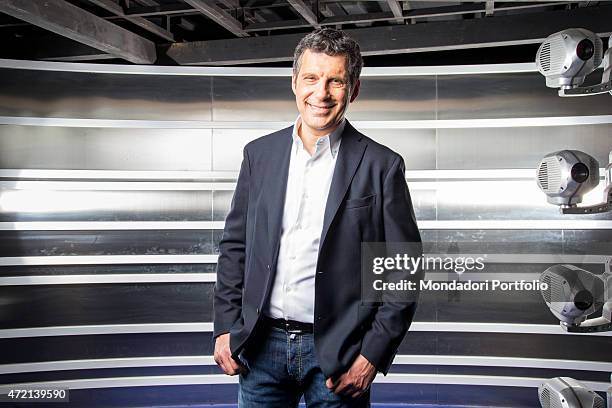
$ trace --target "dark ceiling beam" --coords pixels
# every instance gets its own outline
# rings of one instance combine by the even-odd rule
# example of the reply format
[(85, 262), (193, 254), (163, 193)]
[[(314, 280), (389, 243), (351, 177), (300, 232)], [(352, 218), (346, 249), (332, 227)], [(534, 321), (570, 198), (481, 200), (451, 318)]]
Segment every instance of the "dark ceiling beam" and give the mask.
[(162, 38), (172, 42), (175, 41), (173, 34), (143, 17), (139, 17), (126, 15), (123, 8), (118, 4), (111, 0), (89, 0), (89, 2), (97, 6), (138, 26)]
[[(486, 5), (483, 3), (469, 3), (455, 6), (445, 6), (420, 9), (416, 9), (403, 11), (402, 18), (407, 19), (438, 17), (457, 15), (480, 13), (486, 13)], [(332, 17), (327, 17), (319, 22), (321, 26), (331, 26), (349, 24), (354, 24), (368, 22), (395, 20), (397, 17), (391, 12), (379, 12), (373, 13), (354, 15), (336, 15)], [(248, 25), (244, 30), (248, 32), (263, 31), (291, 28), (304, 28), (310, 26), (302, 20), (283, 20), (285, 21), (262, 23), (256, 23)], [(516, 10), (530, 8), (535, 8), (550, 7), (563, 4), (569, 4), (566, 2), (540, 2), (538, 3), (523, 4), (519, 3), (497, 7), (496, 11), (507, 10)]]
[(321, 27), (315, 14), (305, 2), (301, 0), (288, 0), (288, 2), (308, 23), (316, 28), (320, 28)]
[(135, 2), (141, 5), (146, 6), (157, 6), (159, 5), (158, 1), (154, 0), (135, 0)]
[(234, 9), (240, 7), (239, 0), (217, 0), (217, 3), (222, 4), (227, 8), (230, 9)]
[(117, 58), (121, 58), (137, 64), (153, 64), (156, 60), (156, 51), (154, 43), (67, 2), (62, 0), (47, 0), (43, 1), (21, 0), (0, 0), (0, 11), (63, 36), (110, 54)]
[[(433, 22), (425, 24), (402, 25), (346, 30), (346, 32), (358, 41), (363, 55), (380, 55), (519, 45), (541, 43), (549, 34), (571, 27), (581, 27), (605, 36), (612, 28), (609, 23), (612, 19), (612, 5), (577, 9), (542, 12), (457, 21)], [(168, 50), (167, 55), (181, 65), (227, 65), (290, 61), (297, 43), (304, 34), (289, 34), (264, 37), (254, 37), (243, 39), (220, 40), (173, 44)]]
[(199, 11), (238, 37), (247, 37), (250, 35), (245, 31), (243, 30), (242, 25), (239, 21), (235, 19), (224, 10), (214, 4), (214, 2), (202, 0), (183, 0), (183, 1)]
[(139, 17), (160, 16), (180, 14), (197, 12), (200, 13), (200, 12), (193, 8), (185, 4), (171, 4), (169, 5), (164, 5), (145, 7), (131, 7), (125, 10), (125, 14), (129, 16)]

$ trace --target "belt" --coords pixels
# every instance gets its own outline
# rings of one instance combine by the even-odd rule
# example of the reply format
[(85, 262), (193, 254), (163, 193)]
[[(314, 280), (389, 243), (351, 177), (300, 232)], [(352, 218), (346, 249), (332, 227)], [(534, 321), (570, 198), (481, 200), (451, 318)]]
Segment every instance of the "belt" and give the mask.
[(311, 323), (306, 323), (292, 320), (288, 320), (279, 318), (273, 318), (263, 315), (263, 321), (267, 326), (281, 329), (291, 333), (313, 333), (313, 328), (315, 326)]

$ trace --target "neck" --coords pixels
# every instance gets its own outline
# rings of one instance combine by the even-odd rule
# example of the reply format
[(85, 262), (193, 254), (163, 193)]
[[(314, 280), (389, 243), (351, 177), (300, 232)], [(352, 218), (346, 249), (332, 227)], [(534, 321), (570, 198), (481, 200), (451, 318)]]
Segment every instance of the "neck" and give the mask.
[(330, 134), (336, 130), (341, 122), (341, 121), (334, 125), (334, 126), (324, 130), (317, 130), (311, 129), (304, 125), (303, 121), (301, 119), (297, 130), (297, 134), (300, 138), (306, 149), (311, 156), (314, 152), (316, 143), (319, 138)]

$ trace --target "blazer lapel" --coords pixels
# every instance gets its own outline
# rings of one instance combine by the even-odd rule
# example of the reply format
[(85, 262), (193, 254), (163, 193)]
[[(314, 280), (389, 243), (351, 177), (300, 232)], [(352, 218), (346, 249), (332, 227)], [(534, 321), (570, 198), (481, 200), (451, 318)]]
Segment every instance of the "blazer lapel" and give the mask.
[(331, 224), (344, 198), (365, 151), (367, 144), (362, 135), (347, 121), (342, 136), (340, 147), (328, 196), (325, 210), (323, 227), (319, 247), (320, 254)]
[(292, 136), (293, 126), (283, 130), (279, 139), (278, 149), (270, 157), (271, 162), (268, 168), (268, 173), (264, 185), (263, 197), (269, 204), (264, 207), (268, 209), (267, 217), (268, 221), (269, 244), (272, 252), (270, 262), (275, 264), (278, 251), (281, 232), (281, 226), (285, 199), (292, 142)]

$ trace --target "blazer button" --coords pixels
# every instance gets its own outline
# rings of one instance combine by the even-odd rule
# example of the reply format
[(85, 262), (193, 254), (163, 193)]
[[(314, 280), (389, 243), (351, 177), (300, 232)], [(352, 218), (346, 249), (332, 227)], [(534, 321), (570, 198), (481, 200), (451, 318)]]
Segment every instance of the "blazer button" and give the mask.
[(269, 271), (271, 268), (271, 267), (268, 263), (267, 268)]
[(257, 308), (256, 310), (256, 314), (259, 315), (260, 313), (260, 308)]

